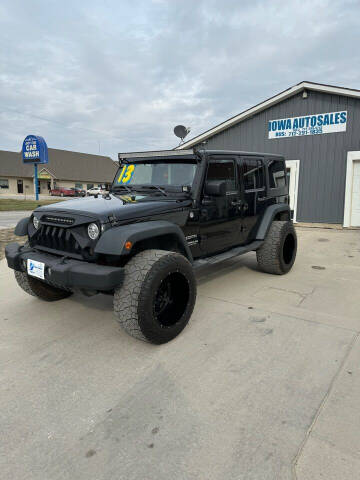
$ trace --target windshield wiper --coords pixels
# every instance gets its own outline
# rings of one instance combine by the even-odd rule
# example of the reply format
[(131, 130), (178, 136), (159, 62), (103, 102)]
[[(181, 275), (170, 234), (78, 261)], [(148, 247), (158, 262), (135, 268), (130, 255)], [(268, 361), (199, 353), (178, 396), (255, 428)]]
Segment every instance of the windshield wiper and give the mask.
[(146, 190), (144, 191), (151, 189), (149, 190), (153, 190), (155, 189), (161, 192), (164, 196), (168, 196), (168, 194), (164, 189), (159, 186), (155, 185), (143, 185), (136, 187), (140, 190)]
[(113, 191), (114, 189), (114, 191), (119, 188), (121, 188), (125, 189), (128, 193), (132, 194), (133, 192), (133, 191), (129, 186), (122, 184), (118, 185), (117, 185), (112, 188)]
[(132, 201), (135, 200), (136, 192), (131, 188), (127, 185), (121, 184), (122, 185), (117, 185), (113, 187), (111, 191), (120, 195), (120, 197), (124, 203), (129, 203), (129, 202), (123, 194), (119, 192), (117, 192), (117, 190), (122, 189), (126, 190), (126, 191), (131, 197)]
[(141, 191), (156, 190), (160, 192), (165, 196), (168, 196), (168, 194), (162, 187), (155, 185), (128, 185), (120, 184), (113, 187), (113, 190), (116, 191), (116, 190), (121, 188), (125, 189), (128, 193), (133, 194), (134, 194), (135, 191), (139, 192)]

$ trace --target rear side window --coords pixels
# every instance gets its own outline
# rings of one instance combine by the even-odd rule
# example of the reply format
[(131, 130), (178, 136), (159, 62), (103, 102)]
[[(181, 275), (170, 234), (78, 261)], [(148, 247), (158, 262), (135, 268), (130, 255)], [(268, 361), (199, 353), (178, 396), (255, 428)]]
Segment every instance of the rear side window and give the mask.
[(285, 187), (286, 185), (286, 174), (285, 165), (283, 161), (279, 160), (272, 160), (268, 163), (269, 183), (270, 188), (278, 188)]
[(254, 190), (261, 190), (265, 188), (265, 184), (264, 167), (262, 161), (258, 159), (251, 159), (247, 158), (243, 160), (243, 167), (244, 189), (245, 191)]

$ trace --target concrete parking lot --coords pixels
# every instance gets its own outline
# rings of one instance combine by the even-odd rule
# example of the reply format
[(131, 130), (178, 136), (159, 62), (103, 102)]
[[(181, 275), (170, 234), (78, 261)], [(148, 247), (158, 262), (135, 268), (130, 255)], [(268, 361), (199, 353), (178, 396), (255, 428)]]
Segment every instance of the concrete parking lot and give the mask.
[(86, 298), (77, 295), (53, 304), (42, 302), (23, 293), (18, 287), (4, 260), (0, 262), (0, 289), (1, 295), (0, 380), (0, 470), (2, 480), (19, 479), (174, 480), (178, 479), (225, 480), (299, 479), (356, 480), (360, 471), (360, 299), (360, 231), (352, 231), (298, 228), (299, 252), (294, 269), (286, 276), (270, 276), (257, 271), (255, 255), (251, 253), (199, 272), (197, 304), (190, 324), (177, 339), (163, 346), (153, 346), (133, 339), (120, 330), (112, 316), (112, 298), (105, 296)]

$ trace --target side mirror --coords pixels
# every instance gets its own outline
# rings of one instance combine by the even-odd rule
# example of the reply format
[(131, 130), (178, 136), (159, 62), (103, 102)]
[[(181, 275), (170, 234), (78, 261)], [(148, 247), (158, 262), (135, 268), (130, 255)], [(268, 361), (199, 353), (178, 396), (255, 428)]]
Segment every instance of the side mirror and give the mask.
[(226, 194), (226, 181), (220, 180), (215, 180), (213, 181), (208, 181), (205, 183), (205, 187), (204, 191), (205, 195), (212, 196), (225, 196)]

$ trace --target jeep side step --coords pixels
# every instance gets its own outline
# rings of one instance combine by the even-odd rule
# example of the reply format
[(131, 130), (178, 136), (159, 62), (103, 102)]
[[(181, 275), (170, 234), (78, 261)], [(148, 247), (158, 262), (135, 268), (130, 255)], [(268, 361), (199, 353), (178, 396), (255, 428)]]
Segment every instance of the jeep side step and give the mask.
[(258, 240), (244, 246), (235, 247), (222, 253), (214, 255), (210, 257), (198, 259), (193, 262), (193, 268), (196, 269), (203, 266), (215, 264), (231, 258), (240, 255), (253, 251), (257, 250), (261, 246), (263, 242), (262, 240)]

